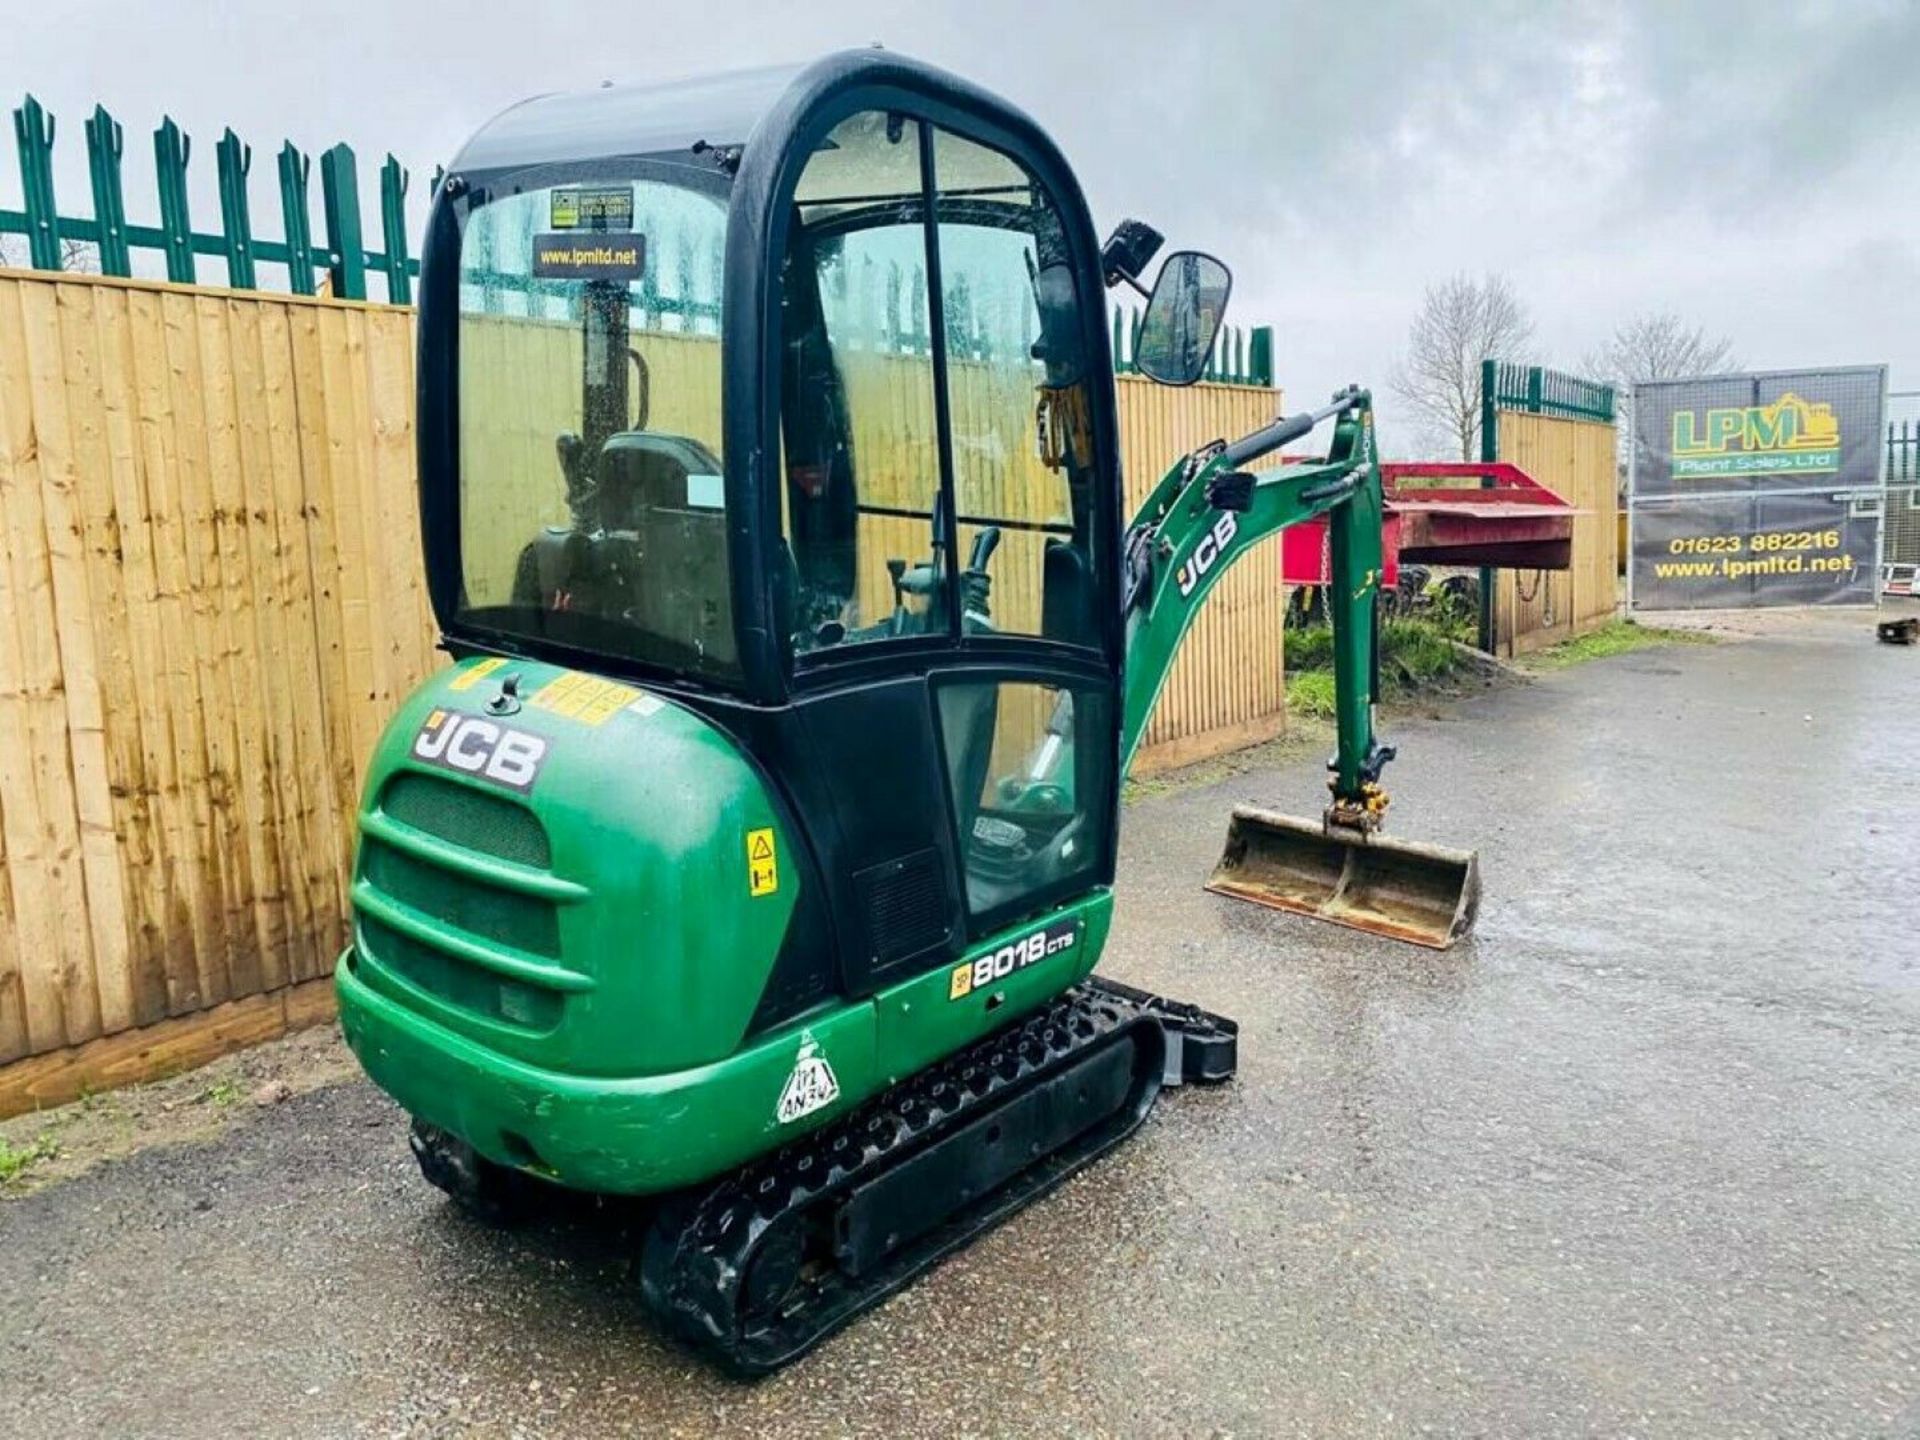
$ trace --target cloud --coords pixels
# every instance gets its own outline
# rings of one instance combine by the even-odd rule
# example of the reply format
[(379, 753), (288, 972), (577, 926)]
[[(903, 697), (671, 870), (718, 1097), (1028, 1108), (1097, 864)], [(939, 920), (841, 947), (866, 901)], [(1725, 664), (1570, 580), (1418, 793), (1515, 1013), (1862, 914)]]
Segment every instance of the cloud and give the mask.
[[(1382, 389), (1424, 285), (1457, 269), (1507, 272), (1536, 316), (1541, 359), (1572, 364), (1626, 314), (1667, 308), (1729, 335), (1753, 364), (1885, 358), (1898, 384), (1920, 389), (1920, 301), (1911, 146), (1920, 129), (1920, 7), (1907, 0), (1793, 4), (1730, 3), (1273, 5), (1105, 0), (1100, 6), (1003, 0), (641, 7), (605, 0), (553, 5), (335, 0), (323, 22), (291, 26), (273, 9), (205, 4), (63, 4), (57, 24), (25, 0), (0, 0), (14, 83), (29, 86), (61, 117), (62, 194), (85, 204), (81, 119), (101, 99), (128, 125), (129, 206), (150, 218), (149, 129), (169, 110), (195, 136), (196, 215), (213, 222), (212, 146), (227, 123), (255, 145), (255, 216), (277, 217), (270, 156), (285, 135), (314, 152), (344, 137), (363, 155), (363, 179), (389, 148), (425, 177), (488, 115), (530, 93), (795, 59), (877, 40), (962, 73), (1024, 105), (1052, 130), (1076, 165), (1102, 222), (1138, 214), (1181, 243), (1217, 250), (1237, 271), (1235, 321), (1276, 325), (1282, 379), (1303, 402), (1354, 379)], [(0, 163), (0, 204), (18, 204), (13, 166)]]

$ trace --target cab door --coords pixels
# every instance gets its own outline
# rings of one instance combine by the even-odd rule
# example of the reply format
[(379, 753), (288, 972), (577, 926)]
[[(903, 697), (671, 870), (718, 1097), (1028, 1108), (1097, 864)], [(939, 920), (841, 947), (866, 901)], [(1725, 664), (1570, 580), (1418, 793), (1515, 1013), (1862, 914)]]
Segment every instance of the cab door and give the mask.
[(1112, 443), (1112, 394), (1094, 242), (1076, 193), (1067, 209), (1012, 142), (890, 106), (847, 115), (816, 143), (794, 189), (782, 282), (780, 547), (773, 608), (789, 638), (792, 691), (816, 764), (804, 783), (832, 795), (833, 833), (820, 835), (852, 992), (860, 993), (945, 961), (973, 942), (1112, 880), (1118, 759), (1117, 465)]
[(1107, 738), (1115, 723), (1117, 666), (1105, 663), (1102, 617), (1112, 598), (1101, 538), (1118, 490), (1112, 460), (1097, 443), (1092, 398), (1109, 393), (1099, 290), (1088, 295), (1059, 206), (1033, 169), (1004, 150), (938, 125), (932, 127), (933, 237), (942, 303), (945, 390), (961, 619), (957, 663), (934, 673), (933, 688), (970, 936), (977, 939), (1110, 878), (1116, 762)]

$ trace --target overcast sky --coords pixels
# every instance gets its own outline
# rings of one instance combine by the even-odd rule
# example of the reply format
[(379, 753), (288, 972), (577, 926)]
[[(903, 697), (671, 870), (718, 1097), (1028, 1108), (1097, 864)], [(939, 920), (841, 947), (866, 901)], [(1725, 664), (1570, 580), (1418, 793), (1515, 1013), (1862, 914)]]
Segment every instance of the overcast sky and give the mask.
[[(1920, 0), (1852, 0), (1848, 3), (1446, 4), (1007, 3), (1003, 0), (706, 4), (338, 0), (319, 6), (0, 0), (0, 93), (11, 107), (29, 89), (60, 118), (62, 210), (86, 213), (83, 118), (101, 100), (125, 123), (130, 219), (152, 220), (151, 129), (166, 111), (194, 137), (196, 228), (216, 229), (212, 148), (228, 123), (254, 145), (253, 206), (259, 228), (278, 235), (272, 156), (284, 136), (314, 153), (343, 138), (363, 156), (366, 205), (374, 161), (391, 149), (424, 180), (482, 120), (527, 94), (796, 59), (873, 41), (960, 72), (1023, 105), (1051, 130), (1079, 171), (1102, 229), (1126, 214), (1151, 220), (1176, 244), (1216, 250), (1237, 273), (1232, 321), (1275, 326), (1280, 377), (1294, 401), (1311, 402), (1351, 378), (1383, 391), (1424, 285), (1459, 269), (1510, 276), (1538, 324), (1534, 359), (1573, 369), (1621, 317), (1666, 308), (1730, 337), (1742, 362), (1755, 367), (1887, 361), (1895, 388), (1920, 389)], [(0, 169), (0, 206), (21, 204), (10, 142)], [(1408, 447), (1386, 399), (1388, 442)]]

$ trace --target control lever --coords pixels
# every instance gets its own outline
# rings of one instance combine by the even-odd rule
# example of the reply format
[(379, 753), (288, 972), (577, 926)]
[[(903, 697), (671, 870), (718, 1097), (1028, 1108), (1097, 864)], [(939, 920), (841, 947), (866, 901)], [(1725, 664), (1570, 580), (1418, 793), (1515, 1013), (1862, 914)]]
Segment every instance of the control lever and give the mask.
[(926, 563), (909, 567), (903, 559), (891, 558), (887, 562), (887, 568), (895, 590), (897, 600), (906, 596), (925, 597), (935, 592), (939, 583), (939, 573), (935, 565)]
[(1001, 527), (991, 525), (982, 529), (975, 538), (969, 561), (968, 572), (984, 574), (991, 558), (1002, 538)]
[(990, 620), (989, 600), (991, 580), (987, 567), (1002, 538), (1001, 527), (989, 525), (984, 528), (975, 536), (968, 565), (961, 575), (962, 614), (965, 619), (976, 619), (984, 624)]
[(590, 535), (599, 525), (596, 485), (586, 463), (586, 446), (577, 432), (566, 431), (557, 435), (555, 441), (556, 456), (563, 475), (567, 502), (575, 532)]

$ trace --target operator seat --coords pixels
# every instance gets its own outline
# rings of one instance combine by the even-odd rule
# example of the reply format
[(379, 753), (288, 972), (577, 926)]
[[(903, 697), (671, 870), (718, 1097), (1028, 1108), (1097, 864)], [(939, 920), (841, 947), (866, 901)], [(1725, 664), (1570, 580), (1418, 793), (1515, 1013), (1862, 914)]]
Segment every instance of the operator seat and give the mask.
[(1049, 640), (1080, 644), (1087, 643), (1092, 634), (1093, 583), (1086, 558), (1074, 544), (1051, 538), (1043, 548), (1042, 635)]
[[(629, 431), (610, 436), (602, 449), (598, 480), (599, 514), (605, 540), (618, 555), (626, 616), (650, 633), (681, 636), (698, 645), (702, 653), (726, 663), (737, 656), (732, 624), (722, 463), (702, 443), (689, 437), (646, 431)], [(632, 548), (622, 554), (621, 540)]]

